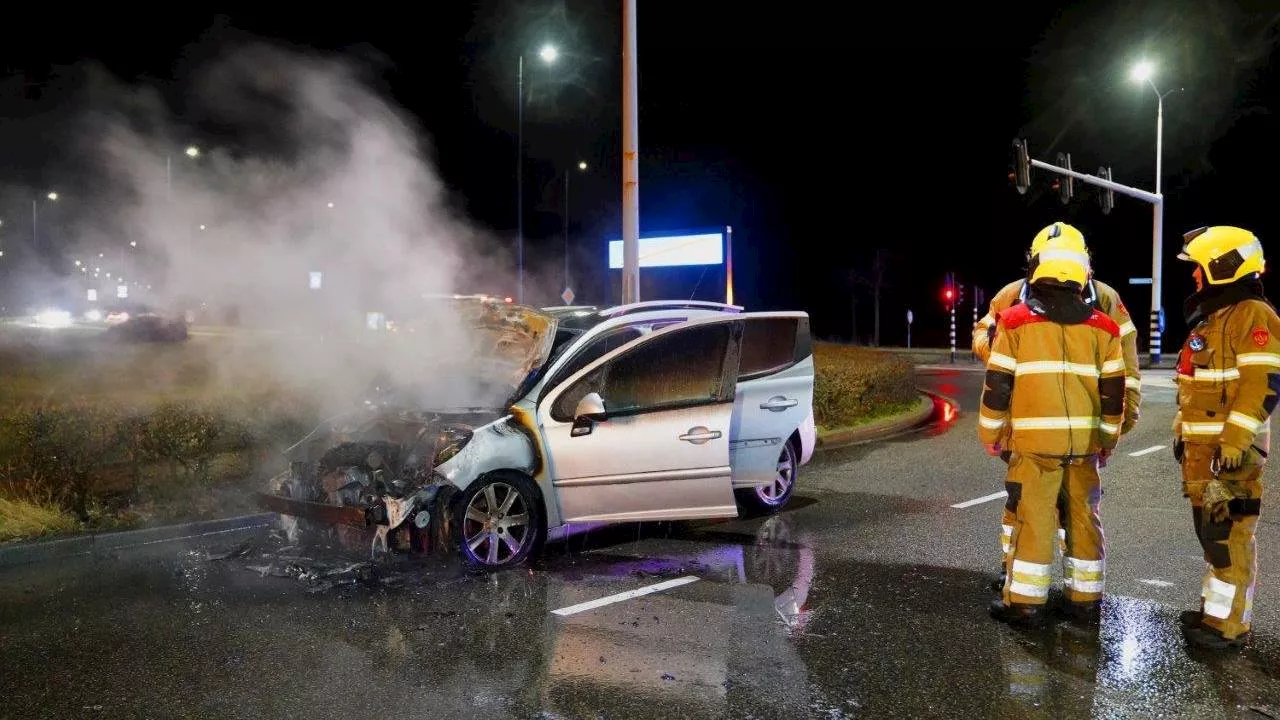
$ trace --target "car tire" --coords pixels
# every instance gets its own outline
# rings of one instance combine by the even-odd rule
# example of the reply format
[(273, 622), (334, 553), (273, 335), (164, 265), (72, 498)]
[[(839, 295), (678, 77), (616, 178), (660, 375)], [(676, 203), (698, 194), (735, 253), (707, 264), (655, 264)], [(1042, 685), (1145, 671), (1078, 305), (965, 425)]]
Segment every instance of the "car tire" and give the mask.
[(542, 543), (545, 532), (542, 501), (534, 483), (521, 473), (491, 473), (477, 480), (460, 493), (455, 508), (456, 541), (464, 561), (469, 565), (487, 570), (501, 570), (517, 566), (527, 560)]
[(795, 489), (799, 468), (799, 454), (794, 442), (789, 441), (784, 444), (779, 456), (775, 478), (772, 483), (751, 488), (742, 488), (737, 493), (740, 505), (754, 514), (762, 514), (769, 515), (779, 512), (788, 502)]

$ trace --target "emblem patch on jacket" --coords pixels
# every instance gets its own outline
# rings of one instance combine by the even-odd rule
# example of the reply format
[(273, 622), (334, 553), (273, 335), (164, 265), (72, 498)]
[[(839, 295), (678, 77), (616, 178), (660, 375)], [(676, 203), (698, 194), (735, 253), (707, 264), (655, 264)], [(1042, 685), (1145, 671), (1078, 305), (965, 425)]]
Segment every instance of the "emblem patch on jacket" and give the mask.
[[(1206, 346), (1206, 339), (1202, 336), (1198, 334), (1191, 334), (1188, 345), (1192, 351), (1197, 352), (1204, 350)], [(1255, 342), (1257, 337), (1255, 332)]]
[(1252, 339), (1255, 345), (1261, 348), (1266, 346), (1269, 341), (1269, 333), (1267, 329), (1262, 327), (1258, 327), (1252, 330)]

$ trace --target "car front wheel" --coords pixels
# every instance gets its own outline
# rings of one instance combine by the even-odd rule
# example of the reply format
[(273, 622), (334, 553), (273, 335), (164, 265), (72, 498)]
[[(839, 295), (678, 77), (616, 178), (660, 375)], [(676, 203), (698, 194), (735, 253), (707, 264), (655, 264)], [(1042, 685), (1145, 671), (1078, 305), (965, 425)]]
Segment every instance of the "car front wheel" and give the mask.
[(531, 481), (526, 477), (515, 474), (497, 474), (479, 479), (462, 493), (457, 506), (460, 549), (465, 560), (472, 565), (494, 570), (512, 567), (526, 560), (540, 542), (543, 531), (542, 508), (540, 499)]

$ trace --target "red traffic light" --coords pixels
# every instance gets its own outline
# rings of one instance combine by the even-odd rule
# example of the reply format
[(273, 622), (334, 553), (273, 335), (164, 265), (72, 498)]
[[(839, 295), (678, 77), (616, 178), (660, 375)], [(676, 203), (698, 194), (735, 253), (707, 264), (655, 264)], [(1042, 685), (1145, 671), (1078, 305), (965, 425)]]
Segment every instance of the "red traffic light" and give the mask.
[(953, 296), (953, 292), (951, 289), (947, 289), (944, 293), (944, 298), (948, 300), (951, 300)]

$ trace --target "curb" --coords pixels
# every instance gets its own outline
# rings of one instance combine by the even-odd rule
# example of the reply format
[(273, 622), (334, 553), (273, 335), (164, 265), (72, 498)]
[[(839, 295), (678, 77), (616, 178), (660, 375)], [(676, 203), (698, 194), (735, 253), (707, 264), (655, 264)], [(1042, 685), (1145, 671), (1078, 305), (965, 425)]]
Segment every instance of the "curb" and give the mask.
[(275, 513), (258, 514), (127, 531), (95, 533), (58, 539), (21, 542), (0, 547), (0, 568), (89, 555), (103, 555), (110, 551), (219, 534), (247, 531), (268, 526), (277, 517)]
[(905, 431), (927, 420), (934, 411), (935, 405), (933, 396), (924, 392), (919, 392), (920, 397), (913, 408), (898, 415), (869, 423), (864, 426), (819, 435), (816, 450), (820, 451), (836, 449), (868, 441), (882, 439)]

